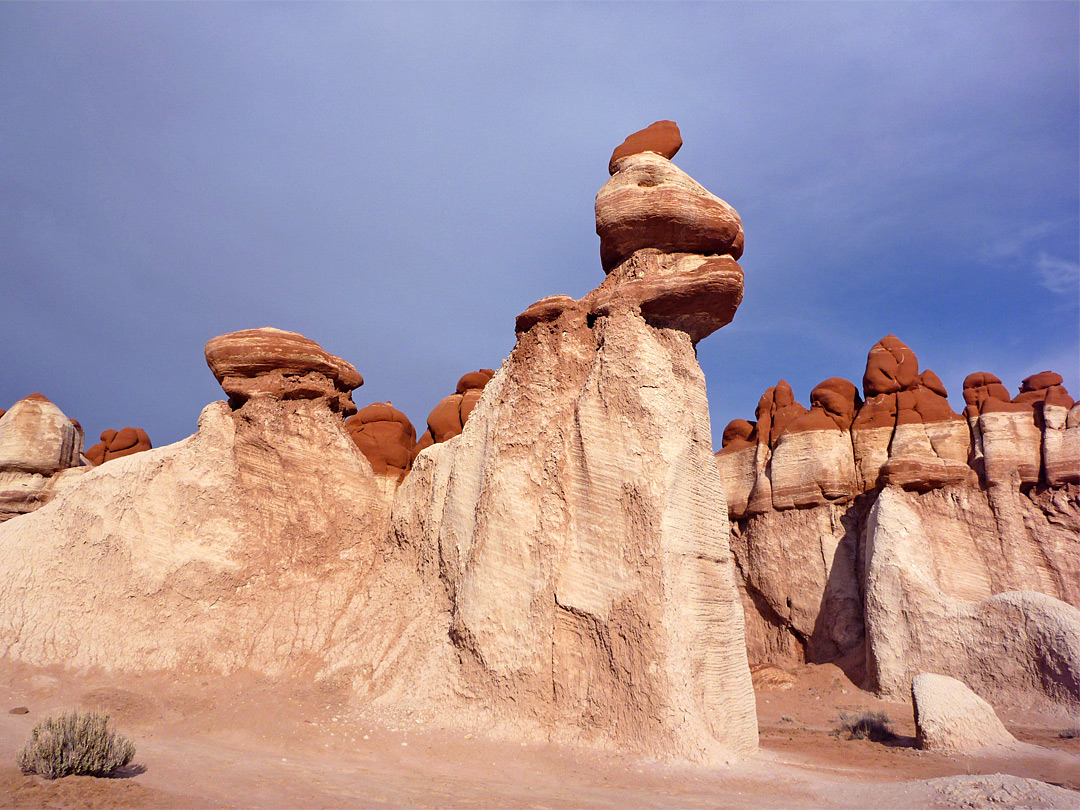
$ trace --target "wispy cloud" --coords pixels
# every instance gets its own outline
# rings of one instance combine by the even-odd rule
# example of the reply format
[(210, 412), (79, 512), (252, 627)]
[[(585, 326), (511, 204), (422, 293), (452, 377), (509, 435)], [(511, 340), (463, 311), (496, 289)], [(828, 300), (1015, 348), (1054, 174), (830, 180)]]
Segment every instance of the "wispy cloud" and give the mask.
[(987, 245), (982, 252), (981, 258), (984, 262), (995, 263), (1018, 258), (1030, 254), (1029, 248), (1035, 243), (1047, 237), (1059, 228), (1059, 222), (1042, 222), (1021, 229)]
[(1025, 227), (1010, 235), (987, 245), (981, 253), (981, 259), (984, 263), (995, 265), (1010, 263), (1022, 268), (1031, 268), (1038, 284), (1055, 295), (1065, 295), (1080, 288), (1080, 263), (1060, 258), (1044, 250), (1034, 251), (1037, 246), (1055, 239), (1065, 230), (1066, 223), (1059, 221), (1045, 221)]
[(1035, 265), (1040, 284), (1053, 293), (1062, 295), (1080, 289), (1080, 263), (1060, 259), (1041, 251)]

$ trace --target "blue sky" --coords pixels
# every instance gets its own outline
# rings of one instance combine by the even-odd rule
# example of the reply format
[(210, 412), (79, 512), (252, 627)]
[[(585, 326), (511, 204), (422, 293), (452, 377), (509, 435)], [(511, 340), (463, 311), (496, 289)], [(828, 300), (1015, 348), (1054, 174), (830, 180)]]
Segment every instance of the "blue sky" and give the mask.
[(804, 405), (814, 384), (833, 375), (860, 382), (867, 351), (883, 334), (896, 333), (944, 380), (957, 410), (966, 373), (992, 371), (1014, 392), (1023, 376), (1049, 368), (1061, 372), (1073, 396), (1080, 396), (1080, 4), (1076, 3), (210, 4), (0, 3), (0, 408), (38, 390), (84, 424), (90, 445), (103, 428), (142, 425), (158, 447), (191, 434), (202, 406), (223, 396), (202, 358), (205, 341), (224, 332), (265, 325), (298, 331), (353, 363), (366, 378), (356, 403), (391, 400), (422, 430), (429, 411), (469, 369), (498, 366), (514, 345), (514, 315), (547, 294), (583, 295), (602, 280), (592, 206), (612, 150), (627, 134), (663, 117), (678, 121), (686, 143), (674, 162), (741, 213), (746, 233), (744, 302), (733, 323), (700, 344), (716, 439), (730, 418), (749, 418), (763, 389), (786, 377)]

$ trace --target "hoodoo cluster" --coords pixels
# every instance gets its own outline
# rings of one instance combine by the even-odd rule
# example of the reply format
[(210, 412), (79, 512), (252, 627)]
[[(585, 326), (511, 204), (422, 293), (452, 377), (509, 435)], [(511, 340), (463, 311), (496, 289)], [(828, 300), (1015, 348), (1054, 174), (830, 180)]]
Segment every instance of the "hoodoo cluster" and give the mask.
[(764, 393), (757, 407), (755, 422), (735, 419), (724, 429), (722, 449), (715, 455), (724, 483), (730, 516), (741, 518), (772, 511), (847, 501), (858, 495), (891, 483), (906, 490), (926, 491), (950, 485), (1044, 484), (1051, 487), (1080, 483), (1080, 409), (1062, 385), (1061, 375), (1045, 371), (1025, 379), (1014, 399), (996, 376), (983, 372), (969, 375), (964, 382), (965, 414), (956, 414), (948, 403), (946, 387), (932, 370), (921, 370), (915, 353), (895, 336), (887, 335), (869, 350), (860, 399), (856, 385), (838, 376), (822, 382), (811, 391), (809, 411), (797, 401), (784, 379)]

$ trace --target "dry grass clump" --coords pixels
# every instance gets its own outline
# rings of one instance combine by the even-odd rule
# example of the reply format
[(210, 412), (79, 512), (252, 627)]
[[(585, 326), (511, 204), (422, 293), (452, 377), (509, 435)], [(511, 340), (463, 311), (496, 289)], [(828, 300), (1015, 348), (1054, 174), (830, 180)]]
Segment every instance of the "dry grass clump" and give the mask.
[(108, 715), (95, 712), (81, 713), (73, 710), (58, 717), (48, 717), (33, 729), (29, 740), (18, 757), (18, 765), (24, 774), (35, 773), (49, 779), (73, 775), (105, 776), (131, 762), (136, 749), (129, 740), (116, 734), (108, 728)]
[(836, 736), (847, 734), (847, 739), (855, 740), (868, 739), (875, 742), (885, 742), (895, 739), (896, 736), (889, 727), (890, 719), (887, 713), (883, 711), (876, 711), (865, 710), (858, 712), (840, 712), (837, 726), (832, 733)]

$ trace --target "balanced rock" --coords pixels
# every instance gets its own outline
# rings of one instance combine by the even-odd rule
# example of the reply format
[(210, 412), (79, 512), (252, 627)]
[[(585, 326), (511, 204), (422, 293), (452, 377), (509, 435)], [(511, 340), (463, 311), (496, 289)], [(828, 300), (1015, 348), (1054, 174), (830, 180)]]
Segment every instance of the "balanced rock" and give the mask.
[(922, 673), (912, 678), (911, 689), (918, 747), (925, 750), (956, 752), (978, 751), (990, 747), (1011, 745), (1017, 741), (1000, 721), (991, 705), (977, 695), (962, 681), (943, 675)]
[(601, 259), (604, 270), (609, 273), (638, 250), (652, 248), (665, 253), (681, 253), (705, 256), (729, 256), (736, 261), (742, 253), (744, 238), (741, 220), (733, 208), (709, 192), (663, 156), (652, 152), (643, 152), (623, 158), (613, 176), (596, 196), (596, 229), (601, 241)]
[(206, 344), (205, 353), (207, 363), (228, 396), (232, 406), (237, 409), (251, 398), (266, 397), (282, 400), (324, 400), (332, 411), (348, 416), (356, 412), (356, 407), (351, 398), (351, 391), (363, 385), (363, 378), (350, 364), (322, 349), (317, 343), (298, 334), (269, 327), (232, 332), (213, 338)]
[(368, 460), (376, 476), (388, 476), (400, 482), (411, 468), (412, 452), (416, 442), (415, 429), (406, 415), (387, 402), (368, 405), (346, 420), (345, 426), (353, 440)]
[(81, 468), (83, 464), (81, 456), (83, 433), (81, 426), (69, 418), (55, 405), (40, 393), (34, 393), (16, 403), (0, 417), (0, 521), (35, 510), (52, 497), (62, 473), (68, 470)]
[(120, 430), (107, 429), (100, 434), (100, 442), (86, 450), (84, 454), (86, 458), (92, 465), (97, 466), (107, 461), (152, 449), (152, 444), (146, 432), (142, 428), (126, 426)]
[(600, 238), (602, 265), (608, 278), (578, 302), (567, 296), (550, 296), (533, 304), (518, 316), (515, 328), (520, 336), (544, 324), (582, 321), (591, 329), (600, 320), (627, 312), (641, 318), (653, 328), (686, 333), (694, 344), (731, 321), (742, 298), (744, 278), (736, 259), (741, 255), (744, 240), (741, 219), (727, 203), (716, 197), (671, 163), (666, 154), (674, 151), (654, 142), (651, 135), (641, 140), (631, 137), (623, 155), (613, 157), (613, 175), (596, 196), (596, 231)]
[(609, 161), (609, 174), (614, 175), (618, 170), (618, 164), (623, 158), (645, 152), (653, 152), (669, 160), (673, 158), (682, 146), (681, 134), (676, 123), (669, 120), (661, 120), (628, 136), (614, 151)]

